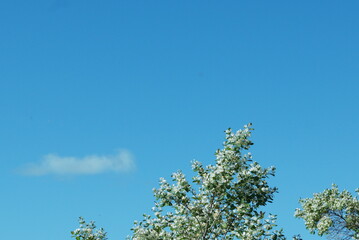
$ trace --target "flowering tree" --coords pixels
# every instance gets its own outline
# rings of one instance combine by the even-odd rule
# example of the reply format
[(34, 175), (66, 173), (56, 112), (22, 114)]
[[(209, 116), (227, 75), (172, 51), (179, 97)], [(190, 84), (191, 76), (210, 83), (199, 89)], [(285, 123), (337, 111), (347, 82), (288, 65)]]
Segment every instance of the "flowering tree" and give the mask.
[(79, 219), (80, 227), (77, 229), (71, 232), (73, 238), (74, 238), (77, 240), (107, 240), (106, 233), (103, 228), (101, 228), (96, 230), (96, 227), (94, 222), (92, 220), (90, 223), (86, 223), (84, 219), (81, 216)]
[(269, 176), (274, 176), (275, 167), (263, 168), (256, 162), (252, 161), (252, 156), (248, 151), (252, 143), (249, 139), (252, 129), (250, 124), (235, 133), (228, 129), (226, 133), (226, 138), (223, 149), (217, 150), (215, 154), (216, 158), (214, 165), (209, 165), (205, 167), (198, 161), (193, 161), (192, 168), (196, 175), (192, 178), (192, 182), (188, 181), (180, 170), (172, 174), (173, 185), (161, 177), (160, 182), (160, 187), (153, 192), (156, 199), (155, 205), (152, 209), (153, 216), (145, 214), (142, 221), (136, 222), (132, 230), (134, 234), (127, 239), (138, 240), (212, 240), (227, 239), (256, 240), (285, 239), (281, 231), (274, 231), (276, 215), (269, 215), (267, 219), (264, 212), (259, 209), (273, 200), (273, 195), (278, 189), (269, 186), (266, 180)]
[[(313, 234), (317, 233), (321, 236), (325, 235), (332, 239), (340, 239), (344, 240), (355, 239), (359, 239), (359, 199), (353, 196), (346, 190), (339, 192), (338, 187), (334, 184), (331, 189), (327, 189), (323, 192), (314, 194), (312, 198), (301, 199), (300, 202), (303, 209), (296, 209), (295, 216), (304, 220), (307, 229)], [(355, 191), (359, 194), (359, 188)]]

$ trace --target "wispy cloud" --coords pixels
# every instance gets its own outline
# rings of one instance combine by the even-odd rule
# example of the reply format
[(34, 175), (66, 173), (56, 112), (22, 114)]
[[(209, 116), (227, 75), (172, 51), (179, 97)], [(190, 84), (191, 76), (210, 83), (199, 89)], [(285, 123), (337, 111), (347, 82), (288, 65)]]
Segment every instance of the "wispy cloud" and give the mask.
[(24, 175), (35, 176), (50, 175), (88, 175), (99, 174), (107, 172), (127, 172), (133, 170), (135, 167), (134, 159), (132, 155), (129, 151), (125, 150), (120, 150), (117, 154), (113, 155), (105, 155), (101, 156), (97, 155), (92, 155), (86, 156), (82, 158), (72, 157), (63, 157), (55, 154), (51, 154), (45, 155), (41, 161), (37, 163), (32, 163), (27, 165), (20, 169), (20, 173)]

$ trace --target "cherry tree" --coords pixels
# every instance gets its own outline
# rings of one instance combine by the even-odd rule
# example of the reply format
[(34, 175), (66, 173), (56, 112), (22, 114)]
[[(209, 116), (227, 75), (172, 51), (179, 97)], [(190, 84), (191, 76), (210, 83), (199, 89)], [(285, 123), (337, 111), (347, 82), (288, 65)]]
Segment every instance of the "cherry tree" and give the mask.
[(79, 220), (79, 224), (80, 224), (79, 228), (78, 228), (71, 232), (72, 237), (76, 239), (77, 240), (107, 240), (106, 233), (103, 228), (96, 229), (96, 226), (94, 221), (92, 221), (88, 223), (83, 219), (85, 218), (80, 217)]
[[(320, 236), (326, 236), (331, 239), (339, 239), (344, 240), (355, 239), (359, 239), (359, 199), (355, 197), (349, 192), (345, 190), (341, 192), (338, 189), (337, 185), (332, 185), (332, 188), (324, 190), (322, 193), (317, 193), (313, 195), (313, 198), (306, 198), (299, 201), (302, 205), (302, 209), (296, 209), (295, 216), (304, 220), (306, 228), (313, 234), (317, 234)], [(355, 191), (359, 194), (359, 188)]]
[(275, 167), (264, 168), (258, 163), (252, 160), (252, 155), (248, 150), (253, 144), (250, 139), (252, 129), (250, 123), (241, 130), (234, 132), (229, 128), (226, 132), (226, 139), (221, 150), (217, 150), (215, 154), (215, 164), (206, 166), (197, 161), (193, 161), (192, 168), (196, 175), (189, 182), (182, 171), (178, 171), (172, 174), (172, 184), (161, 177), (159, 188), (153, 190), (156, 199), (152, 215), (144, 214), (144, 219), (136, 223), (132, 230), (134, 234), (127, 239), (136, 240), (218, 240), (223, 239), (260, 240), (268, 240), (285, 239), (281, 230), (275, 230), (276, 215), (267, 215), (261, 209), (273, 200), (273, 195), (278, 189), (269, 186), (267, 178), (275, 174)]

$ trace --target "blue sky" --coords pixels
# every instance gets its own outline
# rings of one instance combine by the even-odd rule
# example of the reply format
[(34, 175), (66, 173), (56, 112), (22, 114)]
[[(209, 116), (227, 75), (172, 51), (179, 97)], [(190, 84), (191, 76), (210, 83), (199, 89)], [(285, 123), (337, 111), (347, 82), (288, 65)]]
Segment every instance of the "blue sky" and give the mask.
[(305, 239), (320, 239), (308, 234), (301, 221), (292, 217), (299, 198), (307, 197), (328, 187), (334, 182), (342, 189), (353, 191), (358, 187), (359, 99), (359, 29), (359, 1), (216, 1), (212, 0), (150, 1), (39, 0), (35, 1), (5, 0), (0, 3), (0, 157), (1, 164), (0, 177), (1, 239), (70, 240), (69, 232), (77, 227), (77, 218), (82, 215), (88, 220), (94, 220), (108, 231), (110, 239), (123, 239), (129, 234), (133, 221), (141, 219), (142, 213), (149, 213), (153, 203), (152, 188), (157, 186), (159, 177), (167, 177), (179, 168), (190, 174), (190, 161), (196, 159), (206, 164), (213, 163), (215, 150), (221, 147), (227, 127), (238, 129), (248, 122), (254, 123), (253, 147), (251, 151), (255, 160), (266, 166), (277, 166), (277, 175), (270, 182), (280, 189), (273, 202), (265, 210), (278, 215), (279, 223), (289, 237), (300, 232)]

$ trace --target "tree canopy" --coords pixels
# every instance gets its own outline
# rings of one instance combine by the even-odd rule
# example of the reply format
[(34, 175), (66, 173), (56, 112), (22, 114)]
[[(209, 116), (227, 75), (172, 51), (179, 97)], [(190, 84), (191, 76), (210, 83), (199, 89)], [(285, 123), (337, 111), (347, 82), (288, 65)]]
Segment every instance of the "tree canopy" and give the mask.
[(80, 227), (71, 232), (73, 238), (75, 238), (77, 240), (107, 240), (107, 234), (104, 230), (103, 228), (96, 229), (96, 226), (94, 221), (92, 221), (88, 223), (83, 219), (85, 218), (80, 217), (79, 220)]
[[(143, 214), (143, 220), (137, 221), (132, 229), (133, 234), (126, 239), (131, 240), (236, 240), (285, 240), (282, 230), (276, 230), (276, 216), (263, 212), (263, 207), (272, 201), (277, 188), (269, 186), (267, 179), (275, 174), (275, 167), (263, 168), (258, 162), (253, 161), (252, 154), (248, 151), (253, 144), (250, 138), (253, 129), (249, 123), (241, 130), (234, 132), (230, 129), (226, 130), (226, 139), (223, 144), (223, 148), (216, 151), (214, 164), (205, 166), (199, 161), (192, 161), (193, 177), (189, 181), (181, 170), (172, 174), (172, 183), (160, 177), (159, 188), (153, 190), (156, 200), (151, 214)], [(324, 192), (314, 194), (312, 198), (299, 199), (303, 209), (296, 209), (295, 216), (304, 220), (306, 228), (313, 234), (341, 240), (359, 239), (359, 199), (346, 190), (340, 192), (337, 186), (333, 184), (332, 188), (324, 190)], [(107, 240), (106, 233), (102, 228), (97, 230), (94, 222), (86, 223), (83, 218), (79, 218), (80, 228), (71, 232), (73, 237), (77, 240)], [(295, 235), (292, 240), (303, 240), (299, 235)], [(355, 191), (359, 194), (359, 188)]]
[[(359, 199), (355, 197), (349, 192), (345, 190), (340, 192), (337, 186), (333, 184), (332, 188), (324, 190), (322, 193), (317, 193), (313, 195), (313, 198), (309, 198), (301, 199), (300, 202), (302, 206), (302, 209), (296, 209), (295, 216), (304, 220), (306, 228), (313, 234), (317, 233), (320, 236), (326, 236), (331, 239), (339, 239), (344, 240), (355, 239), (359, 239)], [(355, 191), (359, 194), (359, 188)]]
[(136, 240), (180, 240), (191, 239), (195, 240), (234, 239), (252, 240), (265, 239), (284, 239), (282, 232), (274, 230), (276, 215), (270, 215), (266, 218), (265, 213), (259, 209), (271, 201), (277, 189), (268, 185), (267, 178), (275, 174), (275, 167), (264, 168), (258, 163), (252, 160), (252, 155), (248, 150), (253, 143), (249, 139), (251, 135), (251, 124), (247, 124), (244, 129), (233, 133), (230, 128), (226, 132), (226, 140), (222, 149), (215, 152), (216, 159), (214, 165), (203, 166), (199, 161), (193, 161), (192, 168), (196, 174), (190, 183), (181, 171), (176, 172), (172, 174), (172, 185), (161, 177), (159, 189), (154, 189), (154, 195), (156, 199), (155, 205), (152, 209), (153, 215), (144, 214), (144, 220), (134, 223), (133, 234), (129, 239)]

